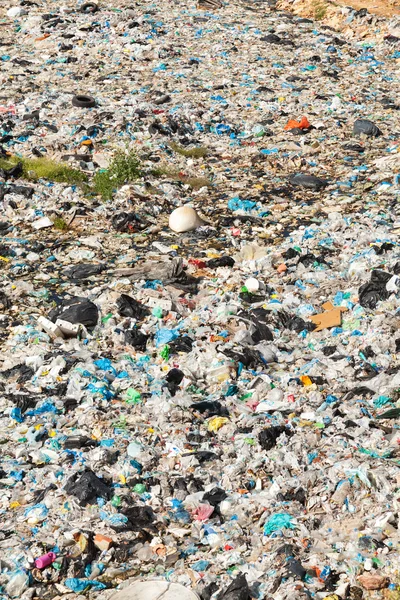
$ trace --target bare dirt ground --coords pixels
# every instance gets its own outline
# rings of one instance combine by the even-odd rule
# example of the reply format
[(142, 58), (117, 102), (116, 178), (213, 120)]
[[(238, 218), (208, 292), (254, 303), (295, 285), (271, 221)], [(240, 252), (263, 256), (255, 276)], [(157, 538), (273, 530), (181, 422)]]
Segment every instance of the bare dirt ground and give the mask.
[[(343, 32), (351, 38), (355, 35), (362, 39), (378, 39), (390, 34), (397, 34), (399, 30), (400, 12), (400, 0), (375, 0), (371, 2), (364, 0), (278, 0), (277, 5), (279, 9), (286, 10), (300, 16), (310, 18), (321, 22)], [(369, 18), (361, 14), (355, 16), (352, 8), (357, 10), (368, 9)]]
[(400, 15), (400, 2), (396, 0), (376, 0), (373, 2), (368, 2), (361, 0), (353, 0), (349, 2), (345, 0), (340, 0), (333, 3), (339, 6), (350, 6), (358, 10), (362, 8), (367, 8), (370, 13), (382, 16), (391, 17), (394, 15)]

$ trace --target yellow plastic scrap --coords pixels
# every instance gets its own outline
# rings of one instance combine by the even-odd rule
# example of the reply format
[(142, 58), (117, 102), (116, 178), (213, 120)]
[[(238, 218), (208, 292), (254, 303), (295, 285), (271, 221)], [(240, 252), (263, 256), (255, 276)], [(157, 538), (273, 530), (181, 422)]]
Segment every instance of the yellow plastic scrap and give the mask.
[(229, 422), (229, 418), (217, 416), (213, 418), (208, 422), (208, 431), (213, 432), (217, 432), (225, 423)]
[(311, 386), (313, 384), (311, 380), (308, 376), (300, 376), (300, 379), (304, 386)]

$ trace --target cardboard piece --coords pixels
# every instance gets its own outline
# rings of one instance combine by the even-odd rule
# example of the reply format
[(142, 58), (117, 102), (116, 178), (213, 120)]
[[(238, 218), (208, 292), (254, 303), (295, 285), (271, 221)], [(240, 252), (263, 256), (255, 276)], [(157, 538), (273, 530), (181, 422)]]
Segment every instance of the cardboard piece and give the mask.
[(317, 325), (317, 328), (313, 331), (317, 332), (330, 327), (340, 326), (342, 321), (342, 312), (347, 311), (347, 308), (340, 307), (336, 307), (329, 301), (322, 305), (326, 312), (311, 316), (310, 320)]

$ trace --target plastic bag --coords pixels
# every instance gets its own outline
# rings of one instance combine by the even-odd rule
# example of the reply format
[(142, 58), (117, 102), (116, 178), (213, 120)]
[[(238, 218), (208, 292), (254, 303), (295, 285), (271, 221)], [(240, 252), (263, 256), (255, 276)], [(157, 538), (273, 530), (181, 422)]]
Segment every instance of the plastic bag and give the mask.
[(70, 279), (76, 280), (85, 279), (100, 273), (105, 269), (105, 265), (95, 264), (79, 264), (68, 268), (64, 271), (64, 275)]
[(214, 259), (210, 259), (206, 264), (207, 268), (229, 267), (230, 267), (234, 266), (235, 262), (235, 261), (232, 257), (228, 256), (222, 256)]
[(97, 306), (93, 303), (85, 298), (75, 296), (70, 299), (63, 301), (61, 305), (54, 310), (50, 312), (49, 317), (54, 323), (59, 318), (65, 321), (67, 321), (73, 324), (81, 324), (89, 328), (93, 327), (97, 324), (99, 313)]
[(250, 600), (250, 592), (248, 584), (245, 575), (241, 574), (235, 578), (225, 591), (218, 595), (218, 600)]
[(263, 429), (259, 434), (258, 439), (260, 444), (263, 449), (267, 451), (272, 449), (276, 444), (277, 438), (283, 433), (289, 434), (290, 430), (284, 426), (273, 426)]
[(299, 174), (289, 176), (289, 180), (290, 184), (296, 187), (303, 187), (314, 191), (318, 191), (322, 189), (328, 185), (328, 181), (322, 179), (313, 175), (299, 173)]
[(359, 297), (359, 304), (365, 308), (375, 309), (378, 302), (386, 299), (390, 296), (390, 292), (386, 289), (386, 285), (393, 276), (389, 273), (379, 270), (372, 270), (370, 282), (364, 284), (358, 289)]
[(208, 416), (228, 416), (229, 414), (228, 409), (222, 405), (219, 401), (202, 401), (194, 403), (189, 406), (196, 411), (202, 413), (207, 413)]
[(146, 349), (147, 342), (149, 337), (142, 332), (136, 328), (125, 331), (125, 343), (130, 345), (134, 347), (135, 349), (143, 351)]
[(140, 320), (150, 312), (148, 308), (141, 304), (140, 302), (126, 294), (122, 294), (117, 301), (117, 309), (120, 315), (133, 318)]
[(111, 487), (103, 480), (99, 478), (91, 470), (87, 470), (81, 475), (75, 474), (68, 480), (64, 488), (67, 493), (73, 495), (79, 499), (81, 506), (85, 506), (88, 504), (94, 504), (98, 497), (109, 499), (112, 497), (113, 492)]
[(358, 119), (354, 122), (353, 129), (353, 133), (357, 135), (363, 134), (369, 137), (378, 137), (382, 135), (381, 131), (372, 121), (365, 119)]

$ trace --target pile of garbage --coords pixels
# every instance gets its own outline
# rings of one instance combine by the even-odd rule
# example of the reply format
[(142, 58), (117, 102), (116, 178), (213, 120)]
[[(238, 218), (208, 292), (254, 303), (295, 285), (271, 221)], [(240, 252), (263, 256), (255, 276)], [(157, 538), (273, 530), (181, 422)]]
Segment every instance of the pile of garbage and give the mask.
[(400, 193), (399, 38), (392, 34), (369, 41), (344, 35), (324, 24), (277, 10), (271, 2), (118, 2), (82, 3), (21, 0), (0, 7), (0, 269), (0, 598), (88, 598), (125, 600), (148, 596), (144, 582), (154, 581), (153, 596), (179, 594), (179, 583), (204, 600), (358, 600), (370, 598), (400, 599), (399, 557), (400, 445), (400, 264), (398, 199)]

